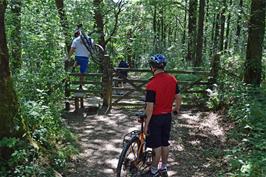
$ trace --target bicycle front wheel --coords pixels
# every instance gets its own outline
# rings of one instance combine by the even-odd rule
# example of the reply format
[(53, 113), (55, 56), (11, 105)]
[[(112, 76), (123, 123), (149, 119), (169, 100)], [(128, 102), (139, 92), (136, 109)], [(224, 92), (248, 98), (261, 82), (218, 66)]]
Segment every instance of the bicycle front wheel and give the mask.
[(138, 137), (133, 137), (126, 145), (123, 149), (119, 158), (119, 161), (117, 167), (117, 177), (134, 177), (138, 176), (138, 167), (139, 161), (138, 154), (141, 147), (141, 143)]

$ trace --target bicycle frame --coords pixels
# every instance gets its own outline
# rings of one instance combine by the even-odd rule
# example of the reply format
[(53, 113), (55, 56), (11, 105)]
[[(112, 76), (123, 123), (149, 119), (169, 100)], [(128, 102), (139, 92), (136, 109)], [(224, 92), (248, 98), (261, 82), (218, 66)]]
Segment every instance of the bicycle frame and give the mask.
[[(123, 147), (125, 147), (126, 143), (131, 139), (134, 137), (138, 137), (139, 141), (140, 139), (140, 144), (138, 148), (136, 163), (136, 166), (142, 159), (143, 161), (142, 156), (146, 149), (147, 148), (143, 146), (145, 146), (145, 142), (146, 138), (144, 132), (144, 119), (147, 117), (144, 115), (140, 115), (138, 121), (140, 124), (141, 122), (141, 127), (140, 131), (138, 131), (136, 130), (129, 133), (124, 136), (123, 143)], [(127, 138), (128, 136), (129, 138), (129, 139)]]

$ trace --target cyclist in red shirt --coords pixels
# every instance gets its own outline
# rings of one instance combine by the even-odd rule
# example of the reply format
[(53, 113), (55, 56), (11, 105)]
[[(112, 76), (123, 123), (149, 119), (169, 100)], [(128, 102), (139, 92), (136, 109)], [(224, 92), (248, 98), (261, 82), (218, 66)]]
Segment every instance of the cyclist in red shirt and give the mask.
[[(155, 177), (160, 176), (167, 177), (167, 162), (168, 158), (169, 150), (168, 146), (170, 145), (168, 141), (170, 136), (171, 124), (172, 117), (171, 115), (172, 111), (179, 112), (181, 101), (181, 97), (179, 91), (178, 83), (175, 77), (165, 72), (164, 68), (166, 64), (166, 59), (164, 55), (158, 54), (151, 57), (149, 61), (150, 68), (154, 75), (150, 82), (146, 86), (146, 111), (147, 119), (146, 119), (144, 131), (147, 136), (146, 139), (146, 143), (147, 147), (152, 148), (154, 153), (151, 169), (144, 175), (147, 177)], [(158, 165), (161, 158), (162, 160), (162, 164), (159, 170)], [(174, 111), (172, 108), (174, 101), (175, 103)]]

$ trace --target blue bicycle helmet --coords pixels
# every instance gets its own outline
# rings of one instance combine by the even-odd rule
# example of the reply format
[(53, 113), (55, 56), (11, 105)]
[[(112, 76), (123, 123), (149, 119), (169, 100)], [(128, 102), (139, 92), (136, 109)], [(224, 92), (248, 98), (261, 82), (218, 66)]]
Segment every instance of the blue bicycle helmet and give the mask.
[(161, 54), (155, 54), (157, 55), (151, 56), (151, 59), (150, 57), (149, 62), (150, 66), (161, 69), (165, 69), (164, 68), (166, 65), (167, 61), (165, 56)]

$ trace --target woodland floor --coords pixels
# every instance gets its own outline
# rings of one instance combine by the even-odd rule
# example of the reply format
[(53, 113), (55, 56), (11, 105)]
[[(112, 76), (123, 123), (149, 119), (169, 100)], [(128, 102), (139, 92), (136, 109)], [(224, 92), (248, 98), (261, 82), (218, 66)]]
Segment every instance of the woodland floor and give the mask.
[[(136, 120), (134, 112), (126, 110), (113, 109), (109, 115), (89, 115), (87, 110), (85, 109), (78, 113), (68, 112), (64, 117), (68, 125), (77, 135), (81, 153), (69, 164), (63, 176), (70, 177), (115, 177), (115, 173), (119, 155), (121, 151), (123, 135), (133, 130), (139, 129), (139, 125)], [(209, 112), (187, 111), (183, 111), (179, 116), (174, 118), (171, 141), (169, 163), (169, 177), (213, 177), (218, 176), (218, 171), (222, 170), (224, 162), (222, 158), (227, 138), (226, 135), (228, 128), (223, 122), (221, 117), (214, 113)]]

